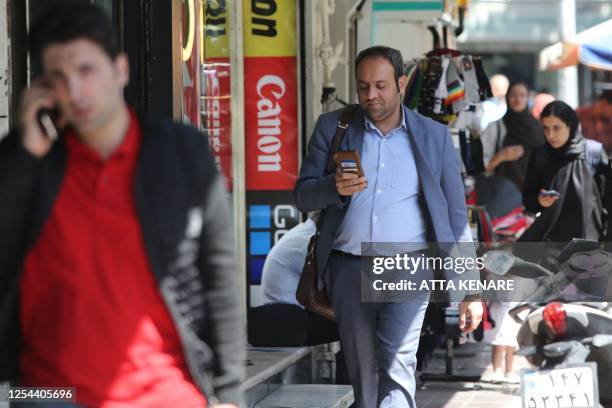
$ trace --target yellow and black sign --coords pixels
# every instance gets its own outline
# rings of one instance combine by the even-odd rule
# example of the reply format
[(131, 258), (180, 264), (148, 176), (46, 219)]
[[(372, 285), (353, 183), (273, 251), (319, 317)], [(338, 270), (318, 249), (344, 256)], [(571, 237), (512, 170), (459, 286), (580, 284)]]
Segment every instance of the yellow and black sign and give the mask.
[(243, 4), (244, 28), (244, 57), (284, 57), (297, 55), (296, 34), (296, 1), (292, 0), (245, 0)]

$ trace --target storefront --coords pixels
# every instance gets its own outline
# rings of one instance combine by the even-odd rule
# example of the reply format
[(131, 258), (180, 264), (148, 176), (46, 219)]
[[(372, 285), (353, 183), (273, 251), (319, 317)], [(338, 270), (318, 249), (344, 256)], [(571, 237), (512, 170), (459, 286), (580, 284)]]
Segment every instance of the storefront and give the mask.
[[(121, 46), (129, 54), (131, 79), (126, 91), (127, 101), (139, 111), (169, 116), (198, 127), (208, 139), (219, 170), (223, 175), (231, 203), (235, 228), (237, 260), (242, 278), (245, 306), (259, 304), (261, 271), (267, 252), (285, 233), (303, 218), (293, 203), (292, 192), (305, 144), (320, 111), (323, 71), (324, 40), (338, 49), (338, 69), (332, 69), (339, 99), (350, 101), (355, 100), (352, 63), (356, 51), (377, 42), (399, 47), (407, 59), (421, 54), (431, 47), (431, 37), (426, 26), (448, 6), (442, 0), (433, 2), (382, 0), (370, 1), (240, 0), (91, 0), (106, 10), (113, 21)], [(13, 77), (12, 96), (26, 83), (28, 64), (24, 50), (27, 25), (47, 9), (62, 0), (34, 1), (5, 0), (10, 7), (12, 55), (10, 67)], [(408, 42), (392, 33), (405, 32), (421, 41)], [(329, 17), (327, 39), (321, 39), (323, 21)], [(323, 16), (321, 4), (326, 4), (329, 14)]]
[[(245, 306), (251, 297), (257, 302), (262, 266), (268, 251), (286, 231), (298, 223), (301, 216), (293, 204), (292, 191), (297, 176), (300, 156), (300, 95), (298, 19), (302, 2), (273, 0), (94, 0), (111, 18), (121, 46), (129, 55), (131, 80), (126, 92), (127, 101), (139, 111), (169, 116), (199, 128), (208, 139), (219, 170), (223, 176), (232, 208), (235, 229), (237, 260), (242, 278)], [(13, 28), (13, 49), (24, 49), (27, 26), (61, 0), (31, 1), (20, 5), (18, 1), (8, 0), (11, 6)], [(15, 83), (14, 89), (19, 89), (38, 73), (38, 67), (30, 67), (25, 53), (20, 56), (14, 55), (11, 71), (29, 73)]]
[(244, 279), (246, 304), (258, 303), (261, 272), (266, 254), (283, 233), (299, 222), (300, 215), (293, 204), (292, 191), (297, 176), (299, 159), (299, 125), (298, 102), (299, 98), (297, 21), (298, 3), (293, 1), (249, 0), (243, 2), (219, 0), (183, 0), (180, 23), (181, 57), (180, 98), (174, 98), (175, 104), (180, 103), (181, 119), (201, 129), (209, 138), (212, 153), (223, 176), (233, 207), (238, 260)]

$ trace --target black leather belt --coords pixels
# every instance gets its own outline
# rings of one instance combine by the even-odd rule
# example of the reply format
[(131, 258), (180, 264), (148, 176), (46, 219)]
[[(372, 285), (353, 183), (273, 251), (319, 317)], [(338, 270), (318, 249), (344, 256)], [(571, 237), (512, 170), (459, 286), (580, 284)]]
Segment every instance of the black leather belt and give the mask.
[(337, 249), (333, 249), (331, 252), (335, 255), (344, 257), (349, 258), (361, 259), (362, 257), (358, 255), (356, 255), (338, 250)]
[[(408, 252), (407, 255), (410, 256), (418, 256), (422, 255), (427, 256), (433, 256), (436, 252), (430, 249), (421, 249), (423, 250), (419, 250)], [(335, 255), (344, 257), (348, 258), (352, 258), (361, 259), (362, 257), (363, 256), (356, 255), (349, 253), (341, 251), (341, 250), (334, 249), (330, 252)]]

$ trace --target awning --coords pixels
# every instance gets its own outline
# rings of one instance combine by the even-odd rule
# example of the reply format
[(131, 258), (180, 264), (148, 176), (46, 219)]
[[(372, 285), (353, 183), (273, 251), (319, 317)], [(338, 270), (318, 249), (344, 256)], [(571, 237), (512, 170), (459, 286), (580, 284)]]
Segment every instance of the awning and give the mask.
[(542, 50), (539, 55), (539, 70), (554, 70), (574, 65), (581, 63), (592, 68), (608, 70), (612, 70), (612, 18), (610, 20), (592, 27), (576, 35), (571, 41), (562, 42), (558, 42)]

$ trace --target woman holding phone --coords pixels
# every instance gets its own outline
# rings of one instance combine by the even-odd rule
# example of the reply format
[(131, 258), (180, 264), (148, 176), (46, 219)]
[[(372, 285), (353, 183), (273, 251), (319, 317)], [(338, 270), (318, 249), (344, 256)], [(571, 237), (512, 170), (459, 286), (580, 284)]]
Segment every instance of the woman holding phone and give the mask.
[(544, 130), (546, 143), (534, 150), (529, 162), (523, 190), (523, 202), (527, 210), (541, 214), (534, 223), (521, 237), (521, 241), (532, 242), (549, 242), (566, 243), (573, 238), (600, 239), (603, 232), (603, 210), (601, 190), (602, 186), (598, 182), (604, 167), (609, 160), (600, 142), (583, 138), (578, 131), (579, 122), (575, 111), (563, 101), (553, 101), (543, 108), (540, 119)]

